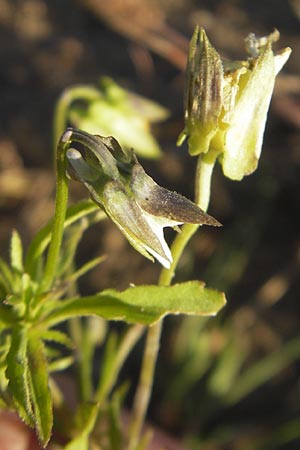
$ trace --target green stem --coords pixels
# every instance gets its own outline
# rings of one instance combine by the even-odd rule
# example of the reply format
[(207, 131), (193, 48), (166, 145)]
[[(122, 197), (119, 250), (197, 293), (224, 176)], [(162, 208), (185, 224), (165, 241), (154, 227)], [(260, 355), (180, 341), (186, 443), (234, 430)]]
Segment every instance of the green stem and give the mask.
[[(68, 196), (68, 183), (65, 172), (65, 153), (68, 142), (67, 141), (67, 132), (61, 137), (57, 146), (56, 161), (56, 194), (55, 213), (51, 239), (45, 269), (41, 290), (44, 291), (49, 290), (55, 277), (55, 272), (61, 245), (67, 206)], [(53, 135), (55, 148), (59, 138), (65, 129), (67, 124), (67, 116), (68, 110), (72, 102), (79, 99), (90, 100), (100, 97), (99, 91), (95, 88), (87, 86), (80, 86), (80, 85), (66, 90), (58, 100), (54, 115), (54, 128)]]
[(144, 330), (144, 327), (140, 325), (136, 325), (129, 328), (126, 334), (123, 339), (115, 357), (113, 365), (110, 376), (106, 378), (106, 382), (100, 384), (96, 392), (94, 400), (100, 405), (105, 401), (111, 390), (115, 384), (125, 360), (126, 360), (129, 354), (141, 336)]
[[(51, 286), (53, 281), (63, 234), (64, 222), (66, 213), (68, 197), (68, 183), (65, 172), (65, 152), (67, 142), (64, 141), (64, 137), (68, 134), (64, 134), (57, 145), (56, 164), (56, 198), (54, 222), (52, 231), (52, 235), (42, 285), (42, 290), (48, 290)], [(55, 149), (59, 138), (66, 128), (69, 108), (73, 101), (83, 99), (87, 101), (99, 98), (100, 94), (98, 90), (92, 87), (79, 85), (64, 91), (57, 103), (54, 115), (53, 136)]]
[(65, 217), (67, 208), (68, 196), (68, 183), (65, 171), (65, 152), (68, 145), (68, 133), (66, 132), (61, 138), (58, 144), (56, 160), (56, 191), (55, 212), (52, 231), (51, 239), (44, 272), (43, 280), (41, 284), (41, 292), (49, 290), (51, 287), (54, 279), (60, 251), (63, 234)]
[(99, 98), (101, 95), (98, 89), (90, 86), (79, 85), (67, 89), (63, 92), (56, 105), (54, 116), (53, 133), (54, 147), (58, 141), (59, 137), (63, 132), (67, 126), (68, 112), (71, 105), (74, 101), (79, 100), (91, 101)]
[(87, 402), (91, 400), (92, 396), (93, 389), (92, 382), (92, 362), (94, 354), (95, 349), (95, 345), (90, 342), (89, 335), (87, 328), (82, 322), (80, 317), (75, 317), (69, 321), (69, 328), (73, 342), (74, 342), (77, 349), (78, 387), (80, 402)]
[[(128, 450), (136, 450), (139, 442), (142, 428), (146, 415), (151, 395), (153, 385), (155, 368), (158, 355), (163, 323), (162, 319), (154, 325), (148, 328), (146, 341), (139, 382), (134, 401), (133, 410), (133, 416), (130, 431)], [(195, 203), (205, 211), (207, 210), (210, 198), (211, 178), (215, 162), (215, 158), (209, 161), (204, 157), (199, 156), (196, 170), (195, 191)], [(171, 249), (173, 261), (169, 269), (162, 268), (158, 284), (161, 286), (169, 286), (174, 276), (177, 265), (184, 249), (190, 239), (197, 230), (199, 226), (198, 224), (186, 224), (182, 227), (182, 231), (176, 237), (173, 242)]]
[(154, 325), (148, 328), (145, 347), (139, 381), (133, 404), (133, 417), (130, 429), (128, 450), (136, 450), (139, 442), (141, 433), (148, 407), (151, 395), (157, 358), (158, 354), (163, 321), (161, 320)]

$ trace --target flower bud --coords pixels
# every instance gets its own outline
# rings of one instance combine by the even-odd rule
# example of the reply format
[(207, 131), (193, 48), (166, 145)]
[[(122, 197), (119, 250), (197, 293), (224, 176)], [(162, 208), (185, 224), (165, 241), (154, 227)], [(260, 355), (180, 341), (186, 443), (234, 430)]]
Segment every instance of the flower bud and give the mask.
[(184, 99), (185, 105), (185, 128), (179, 137), (178, 144), (180, 145), (187, 135), (189, 138), (189, 149), (191, 155), (196, 155), (201, 152), (206, 153), (209, 148), (210, 142), (218, 129), (218, 121), (222, 107), (222, 93), (223, 69), (221, 59), (218, 53), (211, 45), (203, 28), (196, 27), (195, 31), (191, 40), (186, 73), (186, 82)]

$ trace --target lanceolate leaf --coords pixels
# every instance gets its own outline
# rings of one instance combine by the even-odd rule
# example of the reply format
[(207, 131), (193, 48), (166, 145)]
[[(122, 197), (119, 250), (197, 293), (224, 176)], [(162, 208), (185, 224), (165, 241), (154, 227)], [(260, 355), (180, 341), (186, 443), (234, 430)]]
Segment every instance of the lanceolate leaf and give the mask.
[(10, 268), (4, 260), (0, 257), (0, 271), (1, 279), (2, 283), (5, 288), (7, 292), (11, 293), (13, 289), (14, 283), (14, 277), (12, 272)]
[(224, 306), (226, 302), (224, 294), (205, 287), (204, 283), (197, 281), (191, 281), (185, 283), (177, 284), (169, 287), (163, 286), (145, 286), (131, 287), (123, 292), (119, 292), (115, 290), (106, 290), (96, 295), (72, 299), (62, 302), (60, 307), (51, 313), (44, 321), (47, 325), (53, 325), (75, 316), (82, 315), (98, 315), (109, 320), (122, 320), (131, 323), (138, 323), (151, 325), (164, 316), (170, 314), (182, 314), (206, 316), (213, 316)]
[(23, 272), (23, 252), (21, 239), (17, 231), (13, 230), (11, 241), (10, 255), (11, 259), (11, 265), (13, 269), (19, 272)]
[(74, 349), (74, 345), (71, 339), (64, 333), (60, 331), (56, 330), (47, 330), (42, 333), (43, 340), (49, 341), (50, 342), (54, 342), (62, 345), (70, 349)]
[(32, 416), (32, 408), (31, 404), (29, 383), (28, 370), (27, 348), (28, 342), (27, 330), (19, 327), (16, 327), (12, 334), (11, 345), (6, 360), (7, 363), (6, 376), (9, 380), (8, 387), (12, 397), (14, 405), (21, 418), (28, 424), (33, 425)]
[(30, 378), (31, 395), (34, 411), (36, 429), (40, 440), (45, 447), (50, 438), (53, 424), (52, 400), (48, 383), (48, 370), (43, 341), (34, 335), (30, 337), (28, 344), (28, 359)]
[(68, 357), (63, 357), (59, 359), (57, 359), (49, 363), (48, 368), (48, 372), (50, 373), (54, 372), (63, 371), (70, 367), (74, 362), (74, 357), (72, 356), (66, 356)]

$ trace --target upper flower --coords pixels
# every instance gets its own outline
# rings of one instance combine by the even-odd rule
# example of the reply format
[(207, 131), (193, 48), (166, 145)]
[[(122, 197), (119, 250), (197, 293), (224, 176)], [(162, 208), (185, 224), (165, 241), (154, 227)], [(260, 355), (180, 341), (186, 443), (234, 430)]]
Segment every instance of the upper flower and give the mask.
[(108, 77), (101, 77), (98, 94), (93, 100), (89, 100), (86, 105), (73, 105), (70, 111), (70, 122), (76, 127), (93, 134), (110, 135), (116, 136), (121, 145), (127, 148), (134, 147), (138, 155), (148, 158), (157, 158), (161, 156), (161, 151), (158, 143), (153, 136), (150, 130), (152, 123), (159, 122), (166, 119), (169, 114), (167, 110), (153, 101), (124, 89)]
[(183, 223), (193, 223), (220, 226), (218, 221), (200, 209), (196, 204), (177, 193), (168, 190), (160, 186), (146, 173), (136, 157), (133, 151), (125, 152), (114, 138), (108, 137), (94, 136), (82, 131), (69, 129), (68, 141), (82, 144), (85, 150), (81, 152), (74, 148), (69, 148), (66, 154), (69, 165), (68, 174), (83, 183), (88, 189), (93, 200), (103, 208), (107, 214), (118, 227), (135, 249), (152, 261), (154, 256), (164, 267), (169, 268), (172, 261), (171, 252), (164, 238), (163, 227), (175, 227)]
[(232, 179), (239, 180), (251, 173), (256, 169), (260, 155), (267, 114), (274, 86), (276, 76), (287, 60), (291, 52), (291, 48), (286, 48), (274, 55), (271, 44), (279, 38), (279, 34), (277, 30), (268, 36), (258, 39), (252, 32), (246, 39), (246, 46), (249, 56), (246, 61), (222, 61), (219, 55), (209, 42), (205, 31), (197, 26), (191, 40), (186, 75), (185, 104), (185, 127), (178, 140), (179, 146), (188, 136), (190, 154), (210, 153), (214, 155), (218, 155), (225, 175)]

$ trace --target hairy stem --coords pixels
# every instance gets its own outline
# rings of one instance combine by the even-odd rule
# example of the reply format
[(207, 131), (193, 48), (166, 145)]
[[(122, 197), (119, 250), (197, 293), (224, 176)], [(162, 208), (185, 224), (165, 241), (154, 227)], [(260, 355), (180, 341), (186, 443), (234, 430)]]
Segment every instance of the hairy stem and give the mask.
[[(134, 401), (133, 410), (133, 419), (131, 424), (128, 450), (136, 450), (139, 442), (151, 395), (154, 378), (154, 374), (158, 355), (163, 323), (162, 319), (154, 325), (148, 328), (146, 341), (139, 382)], [(199, 156), (196, 170), (195, 189), (195, 203), (205, 211), (207, 210), (210, 198), (211, 179), (215, 161), (215, 159), (207, 161), (204, 157)], [(190, 239), (197, 230), (199, 226), (198, 224), (186, 224), (182, 227), (182, 231), (176, 237), (173, 242), (171, 249), (173, 260), (170, 269), (163, 268), (161, 272), (158, 285), (164, 286), (169, 286), (174, 276), (176, 268), (183, 251)]]

